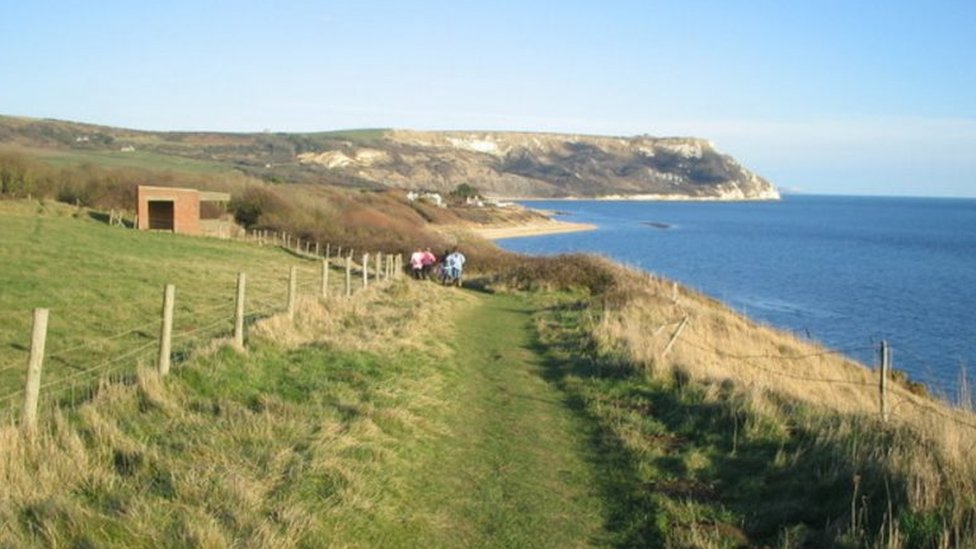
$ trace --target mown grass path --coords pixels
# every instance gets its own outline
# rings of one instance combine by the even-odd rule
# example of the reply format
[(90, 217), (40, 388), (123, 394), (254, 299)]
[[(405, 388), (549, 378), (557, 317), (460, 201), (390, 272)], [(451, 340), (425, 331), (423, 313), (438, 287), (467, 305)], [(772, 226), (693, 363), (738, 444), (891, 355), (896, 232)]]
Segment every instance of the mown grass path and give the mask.
[(543, 379), (543, 358), (533, 348), (530, 327), (530, 305), (518, 296), (480, 296), (456, 322), (455, 363), (446, 369), (452, 373), (445, 388), (451, 395), (451, 403), (443, 412), (449, 434), (434, 441), (426, 460), (413, 475), (410, 489), (419, 492), (416, 512), (433, 515), (432, 523), (441, 525), (426, 542), (434, 546), (471, 547), (574, 547), (602, 545), (603, 507), (582, 450), (586, 430), (564, 402), (561, 393)]

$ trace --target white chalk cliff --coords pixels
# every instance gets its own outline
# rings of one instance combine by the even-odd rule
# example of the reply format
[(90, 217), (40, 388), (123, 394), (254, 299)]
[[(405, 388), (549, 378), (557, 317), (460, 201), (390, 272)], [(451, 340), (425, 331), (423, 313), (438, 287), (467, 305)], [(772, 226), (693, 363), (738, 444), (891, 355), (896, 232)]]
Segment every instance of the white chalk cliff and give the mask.
[(340, 140), (323, 144), (322, 150), (301, 152), (296, 158), (309, 169), (321, 168), (368, 185), (449, 191), (461, 183), (473, 185), (487, 194), (512, 197), (526, 197), (684, 200), (777, 200), (780, 194), (773, 184), (745, 168), (731, 157), (720, 153), (707, 140), (690, 138), (619, 137), (503, 132), (422, 132), (394, 130), (368, 140)]

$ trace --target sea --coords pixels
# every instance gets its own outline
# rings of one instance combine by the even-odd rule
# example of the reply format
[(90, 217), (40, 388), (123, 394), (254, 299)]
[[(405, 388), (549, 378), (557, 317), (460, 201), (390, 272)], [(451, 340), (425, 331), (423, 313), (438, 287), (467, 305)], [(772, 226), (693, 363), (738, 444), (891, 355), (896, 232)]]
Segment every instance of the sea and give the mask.
[(752, 318), (824, 344), (872, 367), (879, 363), (878, 344), (885, 339), (891, 348), (893, 367), (928, 386), (932, 392), (953, 401), (959, 399), (964, 369), (970, 381), (976, 372), (976, 200), (966, 199), (786, 195), (780, 202), (524, 201), (527, 207), (557, 212), (556, 219), (597, 224), (595, 231), (498, 240), (500, 247), (530, 254), (593, 252), (682, 283), (716, 298)]

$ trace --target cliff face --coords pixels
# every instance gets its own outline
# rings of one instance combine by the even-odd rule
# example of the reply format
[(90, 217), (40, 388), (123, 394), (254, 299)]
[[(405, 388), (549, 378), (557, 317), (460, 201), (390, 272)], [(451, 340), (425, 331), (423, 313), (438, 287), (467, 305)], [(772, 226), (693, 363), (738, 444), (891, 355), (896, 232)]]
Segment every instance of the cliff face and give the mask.
[(708, 141), (688, 138), (616, 137), (490, 132), (433, 132), (387, 131), (379, 140), (335, 142), (328, 150), (299, 153), (296, 158), (308, 168), (316, 167), (361, 181), (383, 186), (449, 191), (462, 183), (472, 184), (487, 194), (513, 197), (657, 198), (664, 199), (769, 200), (780, 198), (777, 189), (769, 182), (746, 169), (728, 155), (719, 154)]

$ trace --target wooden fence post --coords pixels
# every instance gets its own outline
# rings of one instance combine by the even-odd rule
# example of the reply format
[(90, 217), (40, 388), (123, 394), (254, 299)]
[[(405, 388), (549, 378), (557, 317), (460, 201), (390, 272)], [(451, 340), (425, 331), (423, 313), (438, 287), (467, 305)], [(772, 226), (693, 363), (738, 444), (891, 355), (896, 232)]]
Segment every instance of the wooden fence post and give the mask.
[(297, 288), (297, 266), (291, 266), (289, 274), (289, 278), (287, 310), (288, 320), (293, 321), (294, 319)]
[(672, 336), (669, 341), (662, 353), (662, 359), (669, 352), (673, 345), (677, 340), (688, 321), (689, 317), (684, 317), (681, 323)]
[(325, 256), (326, 260), (329, 260), (331, 255), (331, 244), (327, 242), (325, 250)]
[(315, 255), (318, 256), (320, 255), (320, 245), (318, 241), (316, 241), (315, 244)]
[(879, 387), (880, 397), (880, 408), (882, 421), (886, 423), (888, 419), (887, 392), (887, 379), (890, 366), (890, 350), (886, 341), (882, 340), (880, 344), (880, 358), (881, 358)]
[(234, 336), (235, 344), (239, 350), (244, 349), (244, 327), (245, 305), (246, 281), (246, 275), (243, 271), (238, 274), (236, 300), (235, 323)]
[(162, 314), (162, 322), (158, 363), (158, 371), (161, 376), (167, 375), (170, 369), (171, 349), (173, 321), (173, 316), (175, 297), (175, 286), (172, 284), (166, 284), (164, 291), (164, 298)]
[(366, 289), (368, 286), (368, 270), (369, 254), (364, 252), (362, 259), (363, 289)]
[(329, 264), (327, 259), (322, 259), (321, 266), (321, 297), (328, 297), (329, 269)]
[(44, 308), (38, 308), (33, 310), (33, 325), (25, 394), (24, 406), (22, 420), (22, 426), (29, 432), (33, 432), (36, 428), (41, 376), (45, 349), (49, 310)]
[(382, 256), (382, 252), (377, 252), (375, 259), (375, 282), (379, 282), (381, 278)]
[(346, 256), (346, 275), (345, 284), (346, 296), (349, 297), (352, 295), (351, 278), (352, 265), (352, 261), (351, 256)]

